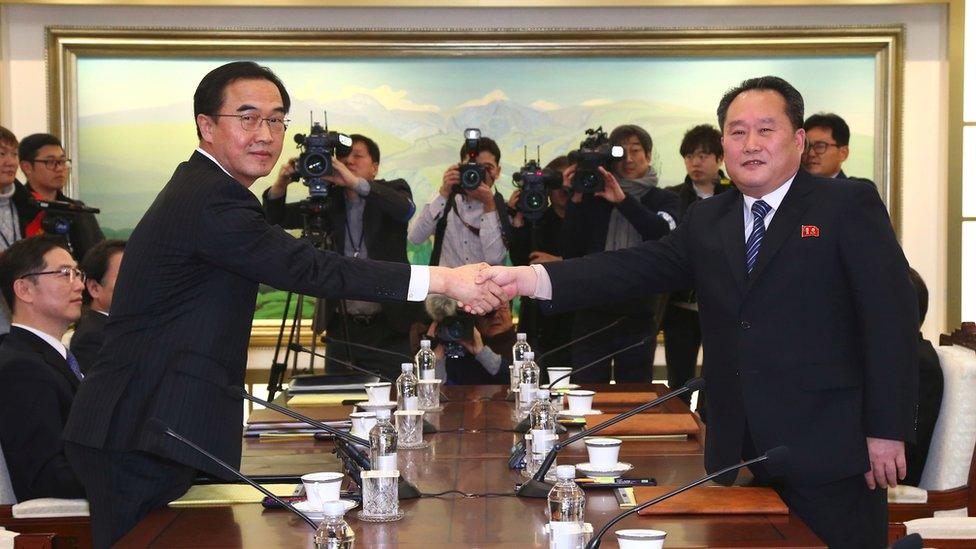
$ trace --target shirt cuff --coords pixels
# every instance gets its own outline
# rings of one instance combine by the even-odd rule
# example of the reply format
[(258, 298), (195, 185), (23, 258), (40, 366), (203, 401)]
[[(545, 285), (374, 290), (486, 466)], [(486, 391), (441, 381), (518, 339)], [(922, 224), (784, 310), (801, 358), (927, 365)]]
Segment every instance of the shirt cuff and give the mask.
[(361, 196), (364, 197), (368, 196), (371, 190), (371, 187), (369, 182), (363, 178), (360, 178), (356, 184), (354, 188), (356, 193)]
[(407, 295), (407, 301), (419, 302), (425, 300), (429, 292), (430, 280), (430, 270), (429, 266), (415, 265), (410, 266), (411, 271)]
[(552, 300), (552, 289), (551, 280), (545, 268), (540, 264), (532, 264), (531, 267), (535, 272), (536, 276), (536, 286), (531, 298), (541, 300)]

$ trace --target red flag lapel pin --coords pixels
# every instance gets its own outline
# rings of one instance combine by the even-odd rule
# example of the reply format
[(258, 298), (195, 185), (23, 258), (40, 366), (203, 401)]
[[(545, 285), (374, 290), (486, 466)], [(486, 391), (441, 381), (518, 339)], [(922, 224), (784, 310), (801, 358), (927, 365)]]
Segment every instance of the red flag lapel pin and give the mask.
[(801, 225), (801, 238), (814, 237), (820, 237), (820, 230), (818, 226), (812, 225)]

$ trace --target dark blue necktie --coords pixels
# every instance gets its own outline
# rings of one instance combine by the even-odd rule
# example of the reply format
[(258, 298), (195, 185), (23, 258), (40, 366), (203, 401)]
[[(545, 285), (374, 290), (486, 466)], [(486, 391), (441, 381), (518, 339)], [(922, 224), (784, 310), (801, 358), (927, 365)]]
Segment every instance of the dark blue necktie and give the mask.
[(758, 200), (752, 206), (751, 210), (754, 216), (752, 232), (746, 242), (746, 259), (747, 273), (751, 273), (756, 263), (761, 245), (765, 232), (764, 218), (772, 208), (762, 200)]
[(83, 380), (84, 375), (81, 371), (80, 366), (75, 356), (71, 352), (70, 350), (66, 350), (66, 360), (70, 370), (74, 373), (79, 380)]

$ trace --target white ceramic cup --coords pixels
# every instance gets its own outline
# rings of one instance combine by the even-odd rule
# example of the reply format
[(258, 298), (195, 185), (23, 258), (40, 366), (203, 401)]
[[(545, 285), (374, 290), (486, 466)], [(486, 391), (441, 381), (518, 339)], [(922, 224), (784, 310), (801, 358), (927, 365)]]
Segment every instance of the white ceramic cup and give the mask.
[[(554, 381), (570, 373), (572, 368), (566, 367), (547, 367), (548, 379), (550, 384)], [(559, 381), (556, 385), (550, 387), (552, 388), (564, 388), (570, 385), (570, 377), (567, 377)]]
[(569, 410), (574, 413), (581, 413), (590, 411), (592, 408), (592, 404), (595, 392), (590, 390), (570, 390), (567, 394)]
[(350, 433), (361, 438), (367, 439), (372, 428), (376, 423), (377, 421), (375, 412), (358, 411), (350, 414), (352, 425)]
[(620, 439), (612, 438), (589, 438), (584, 441), (587, 451), (590, 464), (599, 467), (610, 467), (618, 463), (619, 453), (622, 442)]
[(339, 500), (340, 488), (343, 477), (343, 473), (333, 472), (318, 472), (304, 475), (301, 478), (305, 491), (308, 504), (314, 509), (320, 511), (324, 510), (324, 503), (328, 501), (334, 501)]
[(647, 529), (625, 529), (615, 531), (618, 543), (618, 546), (622, 549), (659, 549), (663, 547), (666, 535), (666, 531)]
[(585, 546), (592, 536), (592, 525), (586, 523), (582, 525), (575, 522), (567, 522), (551, 521), (549, 524), (549, 549), (576, 549)]
[(391, 401), (390, 400), (392, 384), (388, 382), (373, 382), (364, 384), (364, 387), (370, 403), (383, 403)]

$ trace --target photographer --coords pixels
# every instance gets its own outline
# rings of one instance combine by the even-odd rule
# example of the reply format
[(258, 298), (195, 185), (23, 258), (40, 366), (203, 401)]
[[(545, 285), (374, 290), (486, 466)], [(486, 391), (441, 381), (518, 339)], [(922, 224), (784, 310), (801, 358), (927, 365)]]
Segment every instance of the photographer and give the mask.
[[(71, 160), (66, 157), (65, 152), (59, 139), (51, 134), (33, 134), (24, 138), (19, 145), (19, 153), (20, 167), (27, 180), (27, 188), (35, 200), (67, 202), (79, 206), (85, 206), (83, 202), (68, 198), (63, 192), (71, 166)], [(105, 239), (104, 235), (95, 216), (90, 213), (68, 214), (45, 212), (35, 205), (27, 204), (22, 219), (27, 222), (22, 231), (25, 237), (54, 232), (62, 234), (67, 222), (66, 233), (73, 257), (79, 262), (93, 246)], [(55, 223), (59, 226), (57, 231), (52, 229)]]
[(453, 267), (484, 261), (492, 265), (499, 265), (504, 262), (507, 251), (506, 240), (510, 225), (507, 215), (499, 215), (506, 212), (504, 197), (492, 187), (500, 174), (500, 150), (494, 140), (479, 136), (473, 149), (469, 149), (467, 141), (460, 149), (460, 158), (462, 162), (469, 158), (469, 152), (475, 152), (473, 159), (484, 171), (484, 180), (475, 190), (461, 190), (460, 164), (453, 165), (444, 172), (441, 187), (431, 201), (425, 205), (411, 223), (408, 235), (410, 242), (419, 245), (434, 235), (430, 265)]
[[(337, 187), (329, 196), (325, 214), (330, 225), (336, 252), (349, 257), (367, 258), (407, 263), (406, 246), (407, 224), (415, 209), (409, 184), (402, 179), (387, 181), (376, 179), (380, 163), (380, 149), (373, 139), (353, 133), (351, 151), (333, 164), (336, 174), (324, 178)], [(403, 353), (410, 353), (408, 332), (412, 320), (419, 311), (418, 306), (407, 303), (380, 303), (352, 300), (321, 301), (316, 316), (317, 324), (325, 327), (328, 335), (337, 339)], [(263, 200), (268, 221), (288, 229), (303, 227), (303, 216), (299, 204), (285, 204), (285, 193), (296, 169), (294, 158), (282, 167), (274, 184), (264, 193)], [(394, 356), (332, 342), (326, 349), (327, 354), (394, 377), (400, 374), (399, 360)], [(341, 366), (328, 363), (328, 370), (343, 370)]]
[(508, 367), (511, 363), (511, 349), (515, 342), (515, 331), (509, 303), (505, 302), (494, 311), (482, 316), (473, 317), (457, 310), (455, 301), (440, 295), (433, 295), (428, 298), (426, 306), (428, 314), (435, 320), (427, 330), (427, 337), (432, 340), (432, 347), (437, 357), (437, 378), (446, 380), (446, 384), (462, 385), (469, 384), (502, 384), (508, 382)]
[[(549, 206), (538, 220), (533, 223), (526, 220), (524, 214), (517, 208), (522, 191), (518, 188), (513, 192), (508, 202), (509, 212), (513, 212), (512, 237), (509, 244), (511, 262), (515, 265), (525, 265), (562, 260), (561, 233), (569, 196), (567, 189), (561, 185), (557, 188), (548, 189)], [(518, 331), (526, 333), (530, 345), (540, 354), (566, 343), (572, 335), (573, 313), (565, 313), (542, 317), (536, 303), (529, 298), (522, 298), (519, 317)], [(562, 173), (570, 166), (567, 156), (562, 155), (549, 162), (544, 168)], [(570, 359), (570, 349), (567, 348), (552, 355), (547, 359), (547, 364), (567, 365)]]
[[(613, 175), (601, 167), (600, 172), (604, 180), (604, 190), (593, 193), (574, 192), (568, 205), (562, 231), (562, 249), (566, 258), (579, 257), (593, 253), (632, 247), (644, 241), (660, 239), (673, 229), (679, 216), (679, 200), (676, 195), (657, 187), (657, 175), (650, 166), (652, 143), (650, 135), (640, 126), (624, 125), (614, 129), (609, 136), (610, 145), (623, 147), (624, 157), (612, 163)], [(580, 342), (572, 347), (572, 365), (582, 365), (657, 332), (656, 316), (661, 299), (657, 296), (636, 297), (623, 302), (607, 303), (602, 306), (576, 312), (573, 328), (573, 339), (604, 327), (624, 315), (624, 321), (609, 333)], [(652, 381), (653, 343), (617, 355), (613, 360), (616, 367), (614, 375), (617, 382), (648, 382)], [(606, 382), (610, 380), (610, 359), (601, 364), (581, 373), (577, 382)], [(564, 185), (570, 186), (577, 167), (573, 165), (564, 172)]]

